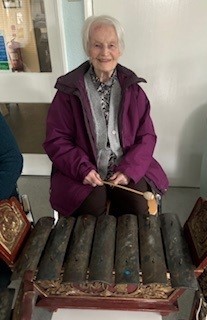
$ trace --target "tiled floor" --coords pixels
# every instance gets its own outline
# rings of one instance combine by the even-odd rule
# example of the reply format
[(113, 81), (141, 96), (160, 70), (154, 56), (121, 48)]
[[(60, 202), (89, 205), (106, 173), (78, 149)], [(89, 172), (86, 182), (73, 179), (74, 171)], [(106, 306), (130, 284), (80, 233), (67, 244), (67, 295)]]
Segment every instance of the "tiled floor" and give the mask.
[(7, 104), (8, 113), (5, 117), (6, 120), (13, 132), (18, 143), (20, 149), (22, 153), (37, 153), (41, 154), (45, 152), (42, 147), (42, 145), (45, 135), (45, 122), (49, 106), (48, 104), (36, 104), (32, 103), (28, 104), (24, 103), (25, 104)]

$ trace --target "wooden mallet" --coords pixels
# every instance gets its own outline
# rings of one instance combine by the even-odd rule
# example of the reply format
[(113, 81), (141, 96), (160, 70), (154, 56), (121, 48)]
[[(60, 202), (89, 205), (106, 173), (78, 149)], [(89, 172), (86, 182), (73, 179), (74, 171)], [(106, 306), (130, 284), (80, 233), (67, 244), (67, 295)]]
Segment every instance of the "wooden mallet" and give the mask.
[(149, 191), (143, 192), (136, 190), (130, 188), (122, 185), (116, 185), (111, 182), (107, 181), (102, 181), (104, 184), (109, 185), (112, 187), (116, 187), (132, 192), (143, 196), (146, 200), (150, 200), (154, 199), (154, 195), (153, 193)]
[(112, 187), (115, 187), (123, 189), (134, 193), (143, 196), (148, 202), (149, 212), (152, 216), (153, 215), (157, 214), (157, 202), (155, 198), (153, 193), (149, 191), (143, 192), (136, 190), (130, 188), (122, 185), (115, 185), (114, 183), (107, 181), (103, 181), (105, 180), (101, 181), (106, 185), (108, 185)]

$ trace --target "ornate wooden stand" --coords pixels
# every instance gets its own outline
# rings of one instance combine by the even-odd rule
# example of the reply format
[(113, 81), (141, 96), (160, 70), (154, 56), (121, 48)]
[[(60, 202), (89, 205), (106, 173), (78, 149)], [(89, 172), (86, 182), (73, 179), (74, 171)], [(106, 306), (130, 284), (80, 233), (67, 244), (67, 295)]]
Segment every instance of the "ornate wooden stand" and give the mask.
[[(48, 294), (42, 290), (42, 287), (38, 286), (34, 280), (34, 273), (27, 271), (25, 275), (24, 284), (24, 292), (21, 301), (21, 305), (20, 307), (22, 318), (14, 318), (17, 319), (27, 320), (31, 319), (33, 310), (36, 307), (41, 307), (46, 308), (50, 311), (54, 312), (59, 308), (81, 308), (85, 309), (89, 308), (96, 309), (119, 310), (138, 311), (146, 311), (159, 312), (162, 316), (178, 311), (177, 299), (181, 296), (185, 289), (181, 288), (173, 290), (170, 295), (165, 294), (162, 290), (161, 286), (155, 285), (147, 288), (148, 294), (145, 293), (148, 298), (145, 297), (143, 293), (144, 289), (137, 289), (137, 291), (142, 291), (142, 297), (139, 297), (140, 292), (136, 295), (131, 294), (127, 294), (123, 292), (114, 294), (110, 296), (105, 290), (96, 295), (97, 294), (87, 294), (75, 289), (74, 295), (67, 295), (69, 292), (54, 294)], [(160, 290), (161, 299), (155, 298), (156, 289)], [(151, 291), (152, 297), (149, 296)], [(69, 287), (65, 287), (66, 290)]]
[(140, 216), (138, 222), (136, 216), (130, 215), (125, 215), (118, 218), (108, 215), (96, 219), (91, 216), (82, 216), (77, 219), (61, 217), (55, 227), (52, 218), (48, 217), (41, 218), (34, 227), (16, 264), (13, 273), (12, 280), (23, 279), (16, 303), (13, 315), (13, 320), (31, 320), (34, 308), (41, 307), (53, 311), (59, 308), (85, 308), (119, 310), (153, 311), (165, 315), (178, 311), (177, 301), (186, 289), (198, 290), (197, 281), (194, 271), (201, 275), (200, 263), (198, 271), (191, 257), (184, 233), (188, 233), (189, 240), (189, 226), (183, 231), (176, 214), (164, 214), (157, 216)]
[[(13, 270), (12, 283), (16, 281), (21, 283), (13, 312), (12, 320), (31, 320), (34, 312), (38, 307), (45, 308), (52, 312), (60, 308), (90, 308), (97, 309), (151, 311), (166, 315), (178, 311), (178, 299), (186, 289), (201, 290), (205, 300), (207, 296), (207, 272), (206, 268), (207, 260), (207, 201), (199, 197), (183, 229), (180, 224), (176, 214), (163, 214), (156, 216), (140, 216), (137, 221), (137, 217), (127, 214), (118, 218), (110, 215), (103, 216), (97, 219), (89, 215), (77, 218), (60, 218), (56, 226), (52, 217), (43, 217), (35, 225), (27, 239)], [(4, 306), (7, 298), (11, 301), (9, 291), (7, 296), (0, 299), (0, 306)], [(195, 299), (195, 306), (191, 316), (191, 320), (195, 317), (199, 299)], [(2, 317), (10, 311), (1, 307)]]

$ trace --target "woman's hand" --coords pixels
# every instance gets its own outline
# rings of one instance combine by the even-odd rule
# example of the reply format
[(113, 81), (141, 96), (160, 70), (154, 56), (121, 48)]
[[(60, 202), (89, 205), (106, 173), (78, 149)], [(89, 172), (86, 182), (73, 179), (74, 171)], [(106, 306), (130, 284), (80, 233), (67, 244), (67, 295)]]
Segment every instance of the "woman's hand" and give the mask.
[(120, 172), (117, 172), (115, 173), (111, 176), (109, 180), (112, 182), (114, 182), (112, 183), (116, 185), (119, 184), (124, 185), (128, 185), (128, 184), (130, 180), (130, 178), (125, 175), (124, 174)]
[(102, 186), (103, 184), (102, 180), (100, 176), (95, 170), (91, 170), (85, 178), (84, 177), (83, 184), (86, 185), (90, 185), (94, 187), (98, 186)]

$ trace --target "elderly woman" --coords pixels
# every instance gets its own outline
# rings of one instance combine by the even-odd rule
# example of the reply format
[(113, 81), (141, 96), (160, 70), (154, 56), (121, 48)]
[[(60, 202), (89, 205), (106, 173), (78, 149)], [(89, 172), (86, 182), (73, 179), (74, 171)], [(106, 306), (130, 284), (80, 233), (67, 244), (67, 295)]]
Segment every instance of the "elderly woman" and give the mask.
[(72, 215), (91, 214), (98, 216), (105, 213), (107, 201), (110, 200), (114, 207), (119, 207), (119, 213), (144, 214), (148, 212), (148, 207), (146, 199), (131, 192), (107, 185), (102, 182), (108, 180), (115, 185), (123, 185), (142, 192), (153, 189), (161, 194), (165, 192), (168, 186), (168, 180), (162, 168), (153, 157), (153, 153), (156, 142), (156, 136), (150, 114), (150, 104), (144, 92), (138, 83), (146, 81), (136, 76), (137, 74), (117, 63), (124, 49), (123, 28), (117, 20), (109, 16), (92, 16), (86, 20), (83, 29), (83, 43), (84, 49), (89, 59), (76, 69), (58, 78), (55, 87), (57, 91), (48, 113), (46, 139), (44, 143), (45, 150), (52, 162), (51, 185), (51, 191), (50, 198), (52, 207), (64, 216)]

